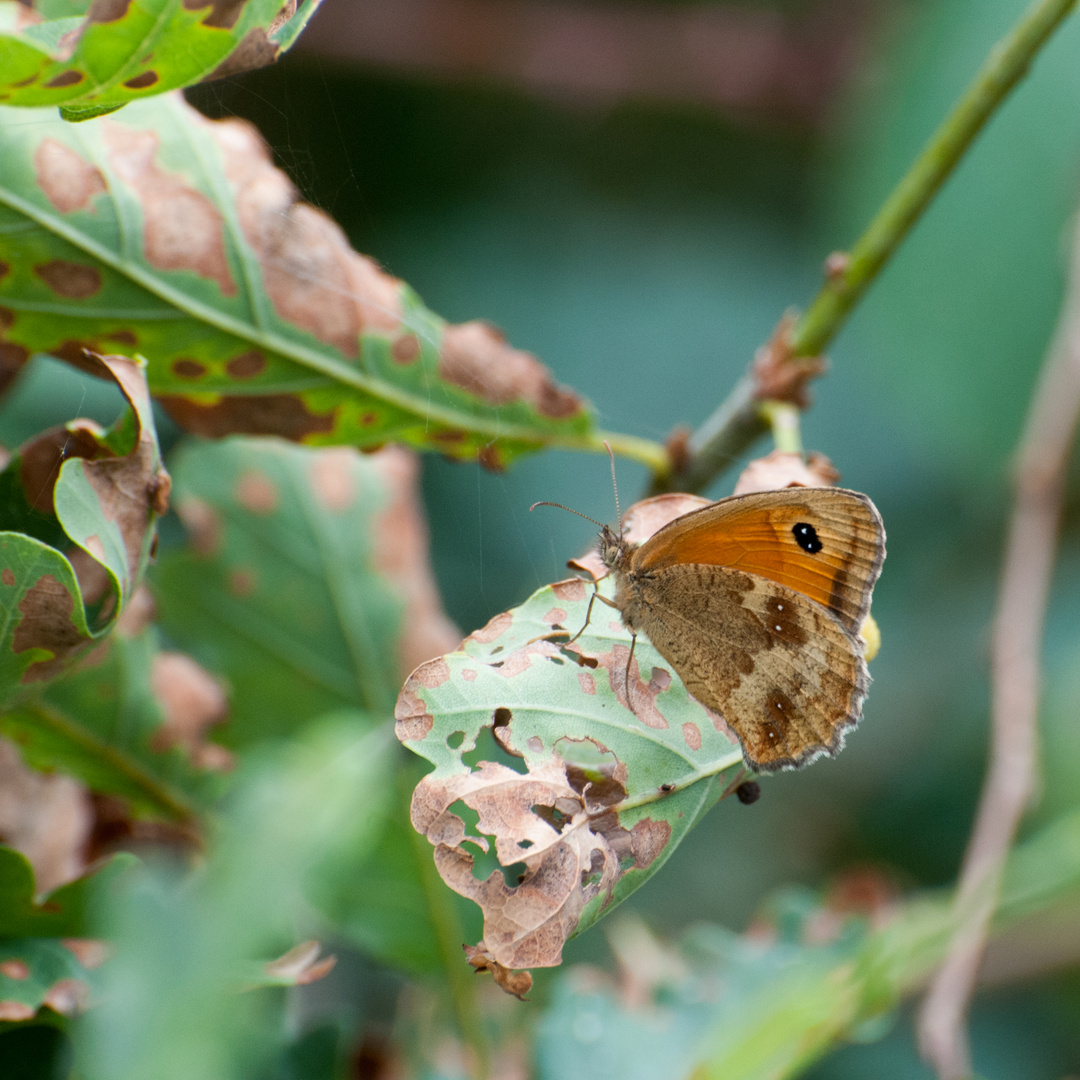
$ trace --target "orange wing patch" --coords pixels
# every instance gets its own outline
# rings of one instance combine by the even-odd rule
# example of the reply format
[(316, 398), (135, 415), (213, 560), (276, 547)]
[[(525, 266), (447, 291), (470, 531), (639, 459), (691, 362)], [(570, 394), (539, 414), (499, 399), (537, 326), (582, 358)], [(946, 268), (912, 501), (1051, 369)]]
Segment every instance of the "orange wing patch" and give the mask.
[(795, 488), (727, 498), (673, 520), (631, 553), (632, 573), (652, 573), (672, 565), (702, 564), (736, 568), (789, 587), (832, 611), (849, 630), (858, 631), (869, 609), (870, 595), (885, 556), (885, 538), (881, 518), (868, 498), (858, 493), (832, 488)]

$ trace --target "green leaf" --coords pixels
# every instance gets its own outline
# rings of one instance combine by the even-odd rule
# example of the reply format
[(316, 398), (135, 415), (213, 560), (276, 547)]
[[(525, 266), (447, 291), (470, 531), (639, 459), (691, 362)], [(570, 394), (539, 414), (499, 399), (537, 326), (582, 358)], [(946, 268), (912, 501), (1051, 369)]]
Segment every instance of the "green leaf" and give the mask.
[(313, 0), (280, 24), (281, 0), (246, 0), (238, 5), (209, 0), (197, 6), (183, 0), (117, 0), (111, 3), (57, 5), (41, 0), (32, 3), (33, 14), (14, 0), (0, 0), (0, 101), (17, 106), (60, 106), (65, 119), (81, 120), (115, 110), (134, 100), (274, 62), (293, 41), (319, 3)]
[[(630, 1080), (661, 1075), (676, 1080), (779, 1080), (797, 1076), (843, 1041), (873, 1041), (889, 1031), (889, 1014), (905, 996), (920, 989), (944, 956), (957, 926), (957, 910), (950, 895), (911, 898), (890, 908), (855, 911), (802, 890), (791, 890), (773, 899), (753, 936), (738, 936), (719, 927), (701, 925), (684, 936), (677, 951), (667, 949), (617, 925), (612, 937), (623, 968), (634, 983), (632, 996), (571, 970), (564, 975), (540, 1026), (536, 1045), (540, 1080), (559, 1080), (570, 1073), (611, 1075)], [(1055, 910), (1062, 926), (1075, 920), (1080, 891), (1080, 811), (1063, 816), (1012, 853), (1007, 863), (1001, 902), (993, 930), (1007, 956), (1025, 950), (1037, 930), (1023, 920)]]
[[(161, 466), (149, 397), (141, 367), (123, 357), (87, 357), (83, 362), (99, 374), (114, 379), (131, 407), (108, 432), (85, 420), (47, 432), (21, 447), (0, 475), (0, 573), (0, 704), (28, 696), (35, 684), (55, 678), (93, 642), (109, 632), (130, 601), (146, 567), (155, 534), (154, 522), (164, 508), (169, 481)], [(76, 575), (76, 565), (84, 580), (81, 586)]]
[(91, 888), (100, 888), (112, 883), (120, 873), (134, 861), (129, 855), (116, 855), (106, 862), (90, 869), (87, 874), (57, 889), (38, 903), (35, 898), (33, 869), (25, 856), (4, 845), (0, 845), (0, 941), (28, 937), (84, 937), (88, 931), (88, 894)]
[[(442, 937), (452, 937), (453, 961), (460, 962), (461, 932), (457, 931), (458, 911), (466, 902), (444, 889), (431, 866), (426, 842), (416, 835), (408, 821), (408, 798), (396, 797), (384, 807), (378, 826), (378, 840), (373, 848), (358, 853), (346, 849), (340, 858), (323, 862), (308, 894), (314, 906), (332, 924), (336, 935), (343, 936), (380, 962), (417, 974), (437, 973), (446, 961), (439, 923), (449, 923)], [(397, 766), (398, 777), (387, 777), (387, 784), (401, 788), (400, 779), (414, 771)]]
[(160, 656), (157, 631), (151, 627), (132, 637), (122, 633), (113, 634), (83, 666), (52, 683), (42, 695), (21, 703), (0, 719), (0, 732), (18, 745), (23, 757), (32, 767), (44, 770), (59, 769), (81, 779), (94, 791), (123, 796), (135, 816), (163, 817), (183, 822), (193, 819), (197, 806), (207, 804), (223, 785), (221, 775), (197, 768), (186, 750), (163, 743), (160, 736), (166, 716), (152, 686), (155, 660)]
[[(645, 638), (637, 641), (628, 685), (635, 710), (627, 708), (626, 681), (631, 637), (607, 605), (594, 604), (588, 628), (573, 644), (560, 644), (585, 624), (592, 588), (577, 578), (547, 586), (466, 639), (461, 650), (421, 665), (408, 680), (397, 702), (397, 732), (404, 744), (436, 765), (414, 792), (412, 821), (434, 843), (436, 864), (444, 881), (485, 909), (484, 945), (496, 963), (506, 968), (558, 965), (564, 939), (585, 929), (656, 873), (701, 816), (742, 776), (742, 750), (721, 719), (692, 698)], [(478, 742), (484, 729), (492, 729), (508, 764), (479, 758)], [(494, 850), (498, 861), (486, 878), (478, 868), (476, 854)], [(611, 599), (614, 586), (610, 577), (599, 584), (600, 594)]]
[(78, 944), (70, 945), (53, 937), (0, 940), (0, 1019), (10, 1021), (29, 1020), (46, 1004), (61, 1014), (70, 1014), (84, 1007), (89, 996), (88, 972), (77, 956)]
[(507, 345), (496, 331), (481, 322), (450, 326), (424, 307), (410, 289), (352, 250), (333, 221), (301, 202), (253, 129), (234, 121), (210, 122), (173, 95), (128, 108), (121, 118), (105, 118), (73, 128), (50, 116), (0, 108), (0, 345), (12, 364), (36, 351), (75, 358), (81, 345), (101, 342), (103, 350), (137, 349), (148, 357), (150, 389), (179, 424), (200, 434), (277, 434), (298, 441), (376, 446), (392, 439), (500, 468), (517, 454), (549, 444), (593, 446), (591, 418), (577, 395), (557, 385), (538, 360)]
[[(273, 440), (231, 439), (216, 443), (187, 443), (174, 460), (175, 503), (189, 530), (189, 544), (162, 557), (151, 578), (164, 628), (172, 638), (226, 678), (232, 690), (230, 720), (221, 733), (222, 741), (247, 750), (266, 739), (301, 732), (323, 711), (354, 707), (357, 701), (369, 702), (369, 711), (353, 723), (386, 724), (404, 670), (461, 637), (440, 612), (415, 604), (424, 591), (426, 542), (415, 509), (415, 457), (397, 449), (365, 457), (348, 450), (310, 450)], [(457, 901), (436, 879), (433, 894), (407, 816), (395, 759), (382, 781), (394, 802), (378, 812), (376, 848), (369, 852), (345, 843), (337, 858), (324, 861), (312, 879), (311, 901), (335, 929), (384, 962), (416, 971), (436, 970), (444, 961), (431, 910)], [(460, 934), (453, 946), (460, 956)]]
[(191, 529), (189, 547), (164, 557), (152, 577), (163, 624), (171, 636), (231, 683), (233, 712), (226, 738), (234, 745), (286, 732), (326, 711), (359, 703), (388, 712), (398, 683), (396, 646), (405, 602), (376, 565), (378, 532), (392, 496), (385, 476), (375, 462), (350, 453), (313, 451), (270, 440), (235, 439), (186, 445), (175, 461), (176, 507)]
[[(607, 986), (588, 985), (569, 972), (539, 1028), (537, 1047), (540, 1080), (554, 1080), (578, 1071), (585, 1076), (602, 1072), (626, 1080), (641, 1080), (662, 1075), (675, 1080), (686, 1077), (722, 1077), (726, 1080), (763, 1080), (798, 1074), (800, 1064), (819, 1057), (821, 1049), (849, 1027), (858, 996), (853, 990), (854, 960), (866, 938), (866, 926), (859, 920), (849, 920), (833, 942), (814, 949), (794, 940), (741, 937), (717, 926), (698, 926), (683, 937), (678, 950), (668, 952), (653, 942), (647, 953), (664, 961), (644, 977), (648, 1009), (626, 1004)], [(618, 938), (634, 927), (616, 925), (614, 935), (620, 958), (633, 969), (635, 956), (618, 948)], [(820, 908), (805, 910), (803, 922), (812, 914), (823, 914)]]
[(101, 972), (101, 1004), (87, 1016), (82, 1074), (92, 1080), (220, 1078), (253, 1075), (253, 1067), (270, 1057), (282, 1035), (267, 1023), (267, 1000), (261, 994), (236, 992), (251, 972), (251, 962), (270, 956), (312, 929), (305, 895), (324, 860), (337, 861), (348, 851), (369, 851), (376, 840), (396, 748), (387, 730), (371, 730), (371, 718), (354, 714), (328, 720), (283, 747), (249, 756), (204, 865), (184, 874), (179, 867), (144, 867), (106, 912), (116, 953)]

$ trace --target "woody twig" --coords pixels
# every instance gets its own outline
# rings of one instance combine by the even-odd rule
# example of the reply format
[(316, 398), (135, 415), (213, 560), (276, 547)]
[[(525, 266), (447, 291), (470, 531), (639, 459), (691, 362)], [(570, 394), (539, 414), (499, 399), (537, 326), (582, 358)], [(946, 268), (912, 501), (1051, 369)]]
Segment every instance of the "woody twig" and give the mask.
[(1014, 480), (1015, 492), (993, 634), (993, 692), (990, 761), (971, 838), (963, 864), (956, 900), (959, 923), (946, 957), (930, 985), (919, 1015), (919, 1047), (943, 1080), (961, 1080), (972, 1075), (965, 1020), (992, 917), (997, 905), (1005, 859), (1035, 785), (1037, 716), (1041, 643), (1049, 586), (1054, 563), (1067, 466), (1080, 415), (1080, 227), (1076, 233), (1069, 291), (1056, 336), (1041, 371), (1019, 447)]

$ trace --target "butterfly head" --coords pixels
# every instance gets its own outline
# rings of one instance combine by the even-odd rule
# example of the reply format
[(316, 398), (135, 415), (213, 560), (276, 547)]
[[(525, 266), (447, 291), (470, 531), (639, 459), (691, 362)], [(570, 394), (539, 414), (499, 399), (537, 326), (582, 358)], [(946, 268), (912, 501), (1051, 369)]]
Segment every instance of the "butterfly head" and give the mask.
[(598, 551), (605, 566), (610, 570), (621, 569), (634, 545), (613, 530), (607, 525), (603, 525), (598, 540)]

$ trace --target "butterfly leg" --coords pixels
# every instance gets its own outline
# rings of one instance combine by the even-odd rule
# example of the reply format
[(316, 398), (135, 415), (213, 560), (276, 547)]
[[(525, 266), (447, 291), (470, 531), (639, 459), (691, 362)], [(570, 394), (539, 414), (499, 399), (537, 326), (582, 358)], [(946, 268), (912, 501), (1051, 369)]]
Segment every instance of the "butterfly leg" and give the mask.
[(585, 631), (589, 625), (594, 602), (598, 600), (614, 608), (616, 605), (598, 592), (598, 588), (599, 582), (594, 582), (594, 591), (590, 599), (586, 614), (586, 618), (584, 623), (580, 630), (571, 638), (566, 642), (567, 646), (577, 640)]
[[(585, 621), (579, 631), (563, 643), (564, 647), (573, 643), (581, 637), (589, 626), (594, 602), (598, 599), (602, 602), (612, 607), (616, 607), (616, 605), (598, 592), (599, 581), (604, 579), (594, 580), (594, 592), (590, 598), (586, 613)], [(543, 640), (552, 640), (569, 632), (564, 630), (539, 636), (525, 644), (531, 644), (536, 641)]]
[[(590, 599), (586, 614), (586, 618), (583, 626), (574, 636), (567, 641), (565, 645), (571, 644), (581, 636), (589, 625), (594, 602), (598, 600), (614, 609), (619, 610), (615, 603), (598, 592), (599, 581), (594, 584), (594, 593)], [(630, 693), (630, 673), (637, 635), (631, 630), (632, 644), (625, 671), (625, 693), (627, 705), (631, 712), (636, 715)]]

